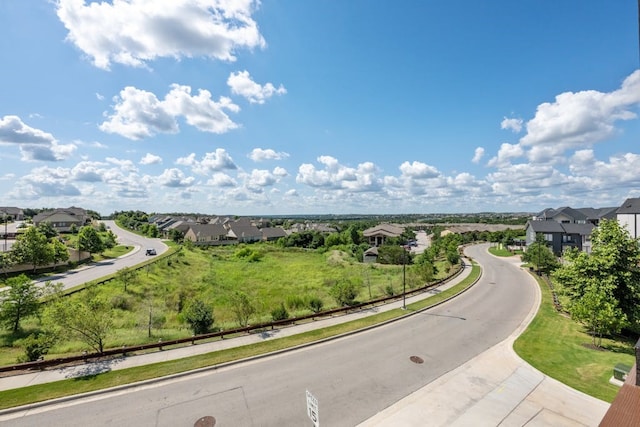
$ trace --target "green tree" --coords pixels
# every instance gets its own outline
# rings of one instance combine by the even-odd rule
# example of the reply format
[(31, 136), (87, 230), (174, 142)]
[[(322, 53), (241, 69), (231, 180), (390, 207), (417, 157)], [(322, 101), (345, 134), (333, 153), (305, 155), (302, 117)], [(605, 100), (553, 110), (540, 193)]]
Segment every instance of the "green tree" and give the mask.
[(12, 248), (12, 252), (18, 262), (29, 264), (33, 266), (34, 273), (38, 266), (46, 265), (52, 262), (54, 254), (46, 236), (39, 231), (36, 227), (28, 227), (24, 233), (18, 236), (16, 241)]
[(109, 305), (97, 297), (91, 289), (86, 289), (80, 298), (63, 297), (59, 296), (49, 304), (45, 312), (45, 323), (60, 336), (80, 340), (99, 353), (104, 352), (105, 342), (113, 328), (113, 311)]
[(81, 228), (78, 235), (79, 243), (79, 247), (81, 251), (86, 251), (91, 254), (96, 253), (102, 253), (105, 248), (104, 242), (97, 231), (93, 226), (88, 225)]
[(115, 247), (117, 243), (117, 238), (115, 234), (110, 230), (107, 230), (104, 234), (103, 232), (102, 238), (104, 245), (105, 249), (110, 249)]
[(8, 269), (16, 263), (15, 258), (12, 252), (0, 252), (0, 270), (5, 276), (6, 277), (7, 275)]
[(245, 293), (240, 291), (237, 291), (232, 294), (230, 302), (231, 302), (231, 309), (235, 316), (238, 322), (241, 327), (248, 327), (250, 317), (255, 313), (255, 308)]
[(124, 288), (124, 292), (127, 292), (128, 285), (133, 283), (136, 279), (137, 275), (137, 271), (134, 270), (128, 267), (125, 267), (117, 271), (116, 276), (121, 283), (123, 284)]
[(44, 235), (45, 235), (47, 239), (50, 239), (59, 235), (57, 231), (50, 222), (41, 222), (37, 227), (38, 231), (39, 231)]
[(548, 246), (546, 241), (541, 233), (537, 233), (535, 242), (528, 246), (527, 250), (522, 256), (522, 260), (527, 263), (535, 265), (537, 270), (548, 274), (557, 269), (560, 265), (556, 257)]
[(617, 302), (613, 295), (614, 283), (603, 283), (591, 278), (587, 278), (582, 297), (571, 301), (567, 307), (573, 319), (582, 323), (587, 327), (592, 338), (595, 346), (600, 347), (603, 335), (608, 335), (614, 333), (618, 333), (626, 323), (626, 316), (618, 306)]
[(183, 241), (184, 237), (184, 233), (179, 230), (175, 228), (174, 228), (169, 231), (169, 237), (172, 241), (176, 243), (180, 243)]
[(183, 314), (185, 321), (189, 324), (192, 331), (195, 335), (203, 334), (209, 332), (214, 323), (213, 309), (200, 299), (196, 299), (189, 304)]
[(629, 327), (636, 332), (640, 331), (640, 248), (638, 240), (631, 238), (627, 230), (623, 229), (616, 220), (603, 220), (597, 228), (592, 232), (592, 249), (590, 254), (576, 250), (564, 252), (565, 263), (552, 274), (553, 279), (560, 285), (560, 289), (573, 303), (583, 298), (588, 291), (593, 292), (590, 288), (592, 282), (604, 286), (611, 287), (606, 289), (606, 295), (610, 292), (618, 307), (625, 316)]
[(7, 288), (0, 293), (0, 320), (4, 326), (11, 329), (14, 334), (20, 329), (20, 324), (21, 320), (28, 316), (37, 314), (40, 308), (40, 303), (39, 299), (43, 294), (43, 289), (33, 282), (28, 276), (21, 274), (21, 275), (7, 279), (6, 284)]
[(50, 248), (52, 255), (52, 263), (64, 262), (69, 259), (69, 252), (67, 246), (58, 239), (56, 238), (52, 238), (50, 244)]
[(330, 290), (330, 294), (336, 301), (339, 306), (351, 306), (356, 304), (356, 299), (358, 295), (359, 291), (358, 287), (355, 283), (350, 280), (346, 279), (342, 279), (332, 286)]

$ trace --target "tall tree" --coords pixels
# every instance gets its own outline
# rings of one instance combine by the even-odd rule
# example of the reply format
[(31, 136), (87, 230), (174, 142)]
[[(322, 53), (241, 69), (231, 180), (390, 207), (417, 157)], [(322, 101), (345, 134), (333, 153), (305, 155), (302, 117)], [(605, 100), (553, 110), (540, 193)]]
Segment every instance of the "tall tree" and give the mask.
[(78, 236), (79, 242), (79, 247), (81, 251), (86, 251), (90, 253), (90, 254), (103, 252), (105, 248), (104, 242), (97, 231), (93, 226), (88, 225), (82, 227), (79, 232)]
[(56, 238), (52, 238), (50, 244), (52, 255), (52, 263), (64, 262), (69, 259), (69, 253), (68, 249), (66, 245)]
[(599, 282), (591, 278), (587, 278), (582, 297), (577, 299), (572, 300), (568, 306), (568, 309), (574, 319), (584, 324), (588, 329), (592, 337), (594, 346), (600, 347), (603, 335), (620, 332), (621, 328), (626, 325), (626, 316), (618, 306), (618, 303), (613, 295), (613, 284)]
[(87, 289), (80, 298), (60, 297), (48, 304), (45, 318), (48, 326), (56, 329), (57, 334), (82, 341), (100, 354), (104, 351), (105, 342), (113, 327), (113, 311), (108, 304), (96, 297), (91, 290)]
[(12, 252), (18, 262), (26, 263), (32, 265), (35, 273), (38, 266), (46, 265), (52, 262), (54, 254), (46, 236), (39, 231), (36, 227), (28, 227), (26, 231), (18, 237), (12, 248)]
[(535, 242), (528, 247), (522, 258), (524, 262), (535, 265), (537, 270), (548, 274), (560, 266), (556, 257), (548, 246), (546, 241), (541, 233), (537, 233)]
[(565, 264), (554, 272), (552, 276), (557, 283), (561, 285), (561, 289), (572, 301), (576, 301), (584, 297), (591, 281), (611, 287), (610, 291), (622, 313), (626, 318), (629, 327), (636, 332), (640, 331), (640, 248), (638, 240), (631, 238), (627, 230), (622, 228), (616, 220), (605, 220), (592, 232), (592, 250), (590, 254), (576, 251), (570, 251), (564, 254)]
[(50, 222), (46, 221), (48, 222), (43, 222), (38, 225), (37, 227), (40, 232), (45, 235), (47, 239), (50, 239), (59, 235), (57, 231)]
[(35, 314), (39, 311), (40, 307), (39, 299), (43, 293), (43, 289), (33, 282), (28, 276), (21, 274), (21, 275), (7, 279), (6, 284), (7, 288), (0, 293), (0, 320), (4, 326), (10, 329), (15, 333), (20, 329), (20, 324), (21, 320), (28, 316)]

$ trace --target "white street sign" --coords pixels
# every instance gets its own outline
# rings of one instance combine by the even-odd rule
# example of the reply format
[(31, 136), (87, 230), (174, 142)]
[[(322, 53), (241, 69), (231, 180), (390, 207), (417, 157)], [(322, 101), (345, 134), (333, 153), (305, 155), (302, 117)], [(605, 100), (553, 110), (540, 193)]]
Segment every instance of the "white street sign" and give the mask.
[(306, 393), (307, 409), (308, 416), (312, 420), (314, 427), (319, 427), (318, 401), (307, 389)]

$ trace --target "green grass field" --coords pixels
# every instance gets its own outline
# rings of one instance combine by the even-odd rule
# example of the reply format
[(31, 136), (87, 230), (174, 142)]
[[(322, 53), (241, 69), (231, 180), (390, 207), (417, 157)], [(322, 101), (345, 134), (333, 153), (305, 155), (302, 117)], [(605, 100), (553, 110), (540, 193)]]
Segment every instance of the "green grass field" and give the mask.
[[(402, 265), (361, 264), (341, 251), (322, 252), (298, 249), (284, 249), (268, 244), (256, 244), (246, 246), (226, 246), (181, 251), (169, 257), (161, 256), (150, 258), (125, 285), (117, 273), (111, 281), (95, 287), (95, 297), (107, 302), (114, 308), (114, 327), (106, 341), (106, 348), (136, 345), (191, 336), (191, 332), (180, 317), (180, 310), (191, 301), (198, 298), (213, 306), (216, 327), (226, 329), (238, 327), (230, 302), (233, 292), (240, 291), (246, 293), (257, 311), (250, 319), (251, 324), (270, 322), (272, 310), (284, 303), (291, 317), (309, 314), (308, 300), (313, 297), (322, 299), (325, 309), (335, 308), (337, 304), (330, 294), (331, 287), (340, 280), (349, 280), (359, 286), (358, 301), (365, 301), (385, 295), (390, 286), (397, 295), (402, 289)], [(13, 343), (18, 339), (40, 328), (39, 319), (32, 317), (23, 321), (23, 332), (16, 337), (5, 330), (0, 332), (0, 365), (14, 364), (23, 351)], [(46, 358), (64, 357), (90, 349), (80, 341), (66, 341), (53, 346)], [(261, 253), (259, 262), (251, 262), (236, 255), (244, 247)], [(406, 278), (407, 290), (422, 284), (408, 265)], [(446, 276), (447, 270), (444, 260), (437, 263), (440, 278)], [(152, 337), (148, 337), (149, 311), (153, 317)], [(109, 252), (108, 256), (116, 256), (127, 249)], [(67, 298), (83, 298), (82, 292)]]
[(606, 401), (611, 402), (620, 388), (608, 382), (613, 373), (614, 366), (620, 362), (630, 366), (634, 363), (633, 348), (635, 341), (631, 341), (603, 339), (603, 348), (598, 350), (591, 348), (592, 338), (587, 334), (582, 326), (556, 311), (553, 305), (551, 291), (543, 281), (538, 281), (543, 295), (540, 309), (535, 318), (527, 329), (515, 342), (514, 349), (520, 357), (545, 374), (587, 394)]

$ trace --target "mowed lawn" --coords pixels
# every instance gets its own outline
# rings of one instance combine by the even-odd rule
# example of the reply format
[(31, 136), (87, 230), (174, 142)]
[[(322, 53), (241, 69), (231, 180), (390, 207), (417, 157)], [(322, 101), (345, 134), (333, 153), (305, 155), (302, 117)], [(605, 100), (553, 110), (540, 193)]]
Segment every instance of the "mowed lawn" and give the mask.
[(621, 363), (631, 366), (634, 362), (633, 350), (634, 340), (618, 339), (620, 340), (603, 339), (602, 349), (593, 349), (592, 344), (592, 337), (586, 333), (584, 327), (554, 309), (550, 288), (543, 281), (539, 281), (543, 299), (539, 312), (528, 328), (515, 342), (514, 349), (524, 360), (545, 374), (587, 394), (611, 403), (620, 388), (609, 383), (615, 365)]

